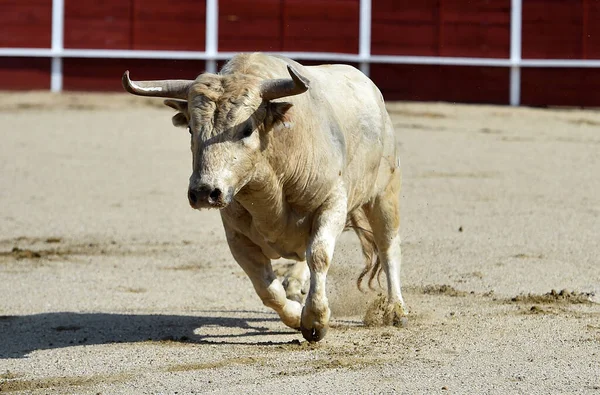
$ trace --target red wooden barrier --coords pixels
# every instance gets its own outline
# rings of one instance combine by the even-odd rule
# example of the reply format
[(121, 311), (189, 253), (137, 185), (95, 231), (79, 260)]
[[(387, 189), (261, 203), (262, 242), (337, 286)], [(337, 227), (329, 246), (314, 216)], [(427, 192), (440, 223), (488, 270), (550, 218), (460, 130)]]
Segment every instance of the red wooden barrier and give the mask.
[(553, 105), (568, 106), (579, 106), (600, 107), (600, 69), (566, 68), (527, 68), (522, 70), (522, 105), (541, 106)]
[(372, 54), (468, 57), (508, 58), (510, 50), (510, 0), (497, 0), (492, 2), (484, 0), (424, 0), (420, 1), (402, 0), (378, 0), (373, 2)]
[(132, 49), (159, 50), (193, 50), (202, 51), (205, 47), (205, 19), (206, 3), (202, 0), (178, 0), (171, 2), (160, 0), (133, 0), (132, 33)]
[(1, 30), (0, 39), (0, 47), (39, 48), (49, 48), (51, 40), (51, 24), (52, 0), (2, 0), (0, 3), (0, 22)]
[(0, 58), (0, 85), (1, 89), (10, 90), (19, 90), (50, 89), (50, 60), (46, 58)]
[(584, 52), (585, 58), (592, 59), (600, 59), (600, 1), (596, 0), (589, 0), (585, 1), (584, 14), (586, 17), (584, 20), (585, 25), (584, 32)]
[(330, 0), (326, 1), (316, 0), (286, 0), (284, 4), (283, 17), (283, 51), (329, 52), (358, 53), (359, 12), (359, 0)]
[(380, 88), (386, 100), (433, 101), (447, 101), (452, 102), (475, 103), (506, 104), (509, 98), (509, 72), (508, 68), (490, 67), (446, 66), (428, 65), (403, 65), (375, 64), (371, 67), (371, 78)]
[(359, 6), (359, 0), (330, 0), (326, 2), (321, 0), (261, 0), (254, 2), (239, 0), (232, 0), (219, 3), (219, 49), (223, 51), (293, 51), (358, 53)]
[(600, 59), (600, 0), (590, 0), (569, 1), (561, 0), (528, 0), (523, 2), (523, 58), (548, 59)]
[(284, 27), (282, 6), (284, 2), (280, 0), (259, 0), (250, 2), (246, 0), (231, 0), (219, 2), (219, 29), (218, 46), (220, 51), (230, 52), (241, 51), (283, 51), (283, 27)]
[(147, 79), (193, 79), (205, 70), (205, 61), (189, 60), (115, 59), (87, 59), (70, 58), (63, 61), (63, 82), (65, 90), (123, 91), (121, 84), (121, 76), (126, 69), (130, 70), (132, 79), (142, 80)]
[(98, 49), (132, 49), (132, 5), (131, 1), (113, 0), (65, 0), (64, 33), (64, 48), (70, 48), (87, 49), (91, 48)]
[(439, 27), (440, 15), (437, 5), (439, 0), (423, 0), (419, 1), (403, 0), (394, 1), (390, 0), (379, 0), (372, 3), (372, 39), (371, 50), (372, 54), (391, 55), (404, 55), (435, 56), (439, 54), (440, 40), (440, 31)]
[[(508, 58), (510, 51), (510, 0), (372, 0), (372, 37), (371, 50), (372, 54)], [(219, 50), (229, 52), (262, 50), (358, 53), (359, 0), (219, 0)], [(160, 0), (65, 0), (64, 48), (98, 49), (205, 50), (205, 0), (181, 0), (171, 3)], [(436, 100), (506, 104), (508, 100), (509, 70), (504, 68), (372, 64), (371, 75), (388, 100)], [(523, 58), (600, 59), (600, 0), (523, 0)], [(203, 61), (91, 59), (67, 59), (63, 60), (64, 88), (68, 90), (120, 90), (120, 74), (128, 67), (135, 78), (193, 78), (205, 68)], [(522, 68), (522, 103), (529, 105), (579, 105), (600, 106), (600, 69), (560, 69)], [(0, 47), (50, 48), (52, 0), (2, 0), (0, 4)], [(0, 58), (0, 89), (49, 89), (50, 60), (43, 58)]]

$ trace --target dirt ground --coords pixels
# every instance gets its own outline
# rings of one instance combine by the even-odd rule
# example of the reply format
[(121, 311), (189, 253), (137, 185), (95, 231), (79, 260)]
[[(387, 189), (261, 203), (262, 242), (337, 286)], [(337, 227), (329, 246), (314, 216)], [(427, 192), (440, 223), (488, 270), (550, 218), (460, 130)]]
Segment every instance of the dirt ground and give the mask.
[(53, 95), (48, 93), (0, 94), (0, 392), (112, 394), (153, 393), (270, 394), (297, 393), (520, 394), (600, 393), (600, 111), (513, 109), (508, 107), (391, 103), (389, 107), (398, 133), (403, 169), (403, 292), (411, 311), (408, 328), (366, 327), (362, 319), (379, 291), (360, 293), (354, 285), (363, 264), (356, 236), (346, 232), (337, 248), (328, 283), (333, 316), (331, 330), (322, 342), (312, 345), (279, 322), (277, 316), (261, 304), (250, 283), (229, 253), (217, 212), (190, 210), (186, 196), (191, 160), (187, 131), (171, 127), (172, 111), (154, 100), (118, 95)]

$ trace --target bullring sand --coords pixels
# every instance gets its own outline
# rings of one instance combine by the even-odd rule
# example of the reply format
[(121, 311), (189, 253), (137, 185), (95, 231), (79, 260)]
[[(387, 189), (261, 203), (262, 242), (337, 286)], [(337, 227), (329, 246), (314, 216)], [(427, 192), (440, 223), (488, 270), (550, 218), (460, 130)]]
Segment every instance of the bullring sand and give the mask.
[[(328, 336), (320, 343), (309, 345), (262, 304), (228, 250), (217, 211), (191, 211), (185, 198), (191, 162), (188, 132), (170, 126), (171, 111), (154, 100), (95, 94), (3, 93), (0, 104), (0, 392), (110, 394), (155, 393), (268, 394), (345, 393), (486, 393), (495, 394), (600, 393), (600, 112), (441, 104), (389, 103), (398, 136), (404, 176), (402, 196), (403, 291), (411, 312), (407, 329), (363, 325), (365, 314), (376, 320), (378, 291), (359, 292), (354, 284), (363, 264), (356, 236), (345, 232), (339, 243), (328, 280), (333, 319)], [(276, 262), (283, 272), (288, 261)]]

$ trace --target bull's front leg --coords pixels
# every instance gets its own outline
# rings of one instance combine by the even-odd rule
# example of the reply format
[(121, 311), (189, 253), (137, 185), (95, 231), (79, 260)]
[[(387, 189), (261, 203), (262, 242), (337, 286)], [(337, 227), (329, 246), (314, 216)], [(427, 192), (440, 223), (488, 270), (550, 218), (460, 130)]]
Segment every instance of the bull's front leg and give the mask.
[(334, 250), (337, 239), (344, 229), (347, 213), (347, 200), (345, 192), (341, 186), (330, 196), (327, 202), (323, 205), (314, 219), (311, 236), (307, 251), (307, 261), (310, 272), (310, 287), (302, 313), (301, 330), (305, 339), (309, 341), (319, 341), (324, 337), (327, 331), (330, 317), (330, 311), (326, 291), (326, 276), (333, 257)]
[(273, 271), (270, 259), (262, 252), (261, 248), (244, 235), (226, 226), (225, 230), (229, 247), (234, 258), (250, 279), (254, 287), (256, 292), (261, 299), (264, 305), (271, 308), (276, 311), (285, 325), (295, 329), (299, 329), (301, 316), (302, 307), (300, 303), (286, 298), (286, 292)]

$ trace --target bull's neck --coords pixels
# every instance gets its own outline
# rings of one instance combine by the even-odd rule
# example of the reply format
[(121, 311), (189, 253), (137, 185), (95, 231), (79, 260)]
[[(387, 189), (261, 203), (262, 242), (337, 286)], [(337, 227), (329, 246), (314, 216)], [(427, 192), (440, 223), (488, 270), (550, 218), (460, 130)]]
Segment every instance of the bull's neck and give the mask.
[(301, 148), (307, 144), (308, 137), (303, 135), (300, 130), (288, 130), (280, 126), (279, 130), (272, 131), (267, 137), (267, 149), (263, 151), (260, 161), (256, 164), (254, 174), (246, 185), (236, 196), (236, 200), (252, 215), (254, 225), (260, 230), (276, 237), (288, 230), (303, 231), (297, 228), (307, 225), (306, 220), (303, 213), (311, 212), (313, 202), (306, 201), (314, 196), (307, 195), (306, 186), (310, 184), (310, 177), (316, 172), (312, 167), (315, 162), (310, 150)]

